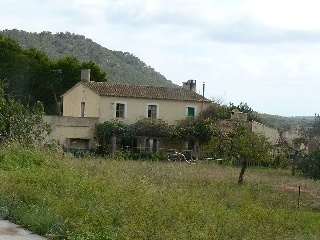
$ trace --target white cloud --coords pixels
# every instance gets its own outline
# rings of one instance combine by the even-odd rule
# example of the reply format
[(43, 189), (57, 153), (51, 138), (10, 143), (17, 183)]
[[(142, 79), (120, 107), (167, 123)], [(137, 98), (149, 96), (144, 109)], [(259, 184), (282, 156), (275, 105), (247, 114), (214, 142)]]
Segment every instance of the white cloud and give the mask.
[(196, 79), (201, 90), (202, 82), (206, 82), (206, 97), (223, 98), (226, 103), (231, 102), (235, 103), (246, 102), (256, 111), (282, 115), (312, 115), (317, 111), (317, 90), (320, 86), (319, 80), (320, 72), (319, 64), (320, 48), (320, 16), (317, 11), (320, 4), (317, 0), (176, 0), (73, 0), (68, 1), (56, 0), (14, 0), (8, 1), (0, 0), (0, 29), (16, 29), (32, 31), (70, 32), (83, 35), (112, 50), (126, 51), (132, 53), (177, 84), (188, 79)]
[(251, 15), (256, 19), (258, 19), (263, 22), (267, 25), (278, 28), (286, 29), (299, 30), (306, 30), (319, 29), (320, 26), (318, 9), (320, 5), (319, 1), (315, 0), (303, 0), (305, 1), (297, 0), (260, 0), (258, 1), (252, 0), (245, 2), (243, 8)]

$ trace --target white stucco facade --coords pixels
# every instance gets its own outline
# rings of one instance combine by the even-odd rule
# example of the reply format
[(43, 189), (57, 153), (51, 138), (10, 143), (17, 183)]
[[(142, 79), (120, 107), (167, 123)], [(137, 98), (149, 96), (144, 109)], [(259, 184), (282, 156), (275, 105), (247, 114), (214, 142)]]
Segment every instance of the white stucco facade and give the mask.
[[(82, 117), (81, 111), (83, 111), (81, 107), (84, 102), (84, 117), (90, 117), (99, 118), (100, 123), (114, 119), (118, 119), (127, 124), (131, 124), (136, 122), (142, 117), (148, 117), (147, 114), (148, 106), (153, 105), (157, 107), (157, 118), (160, 118), (170, 124), (175, 124), (177, 120), (184, 119), (187, 115), (187, 109), (191, 107), (194, 108), (195, 117), (200, 112), (211, 104), (210, 102), (194, 101), (173, 100), (145, 98), (120, 97), (110, 96), (100, 96), (80, 83), (75, 86), (65, 94), (63, 96), (63, 116), (74, 117)], [(125, 112), (124, 117), (116, 117), (115, 113), (117, 104), (123, 104), (125, 107)]]

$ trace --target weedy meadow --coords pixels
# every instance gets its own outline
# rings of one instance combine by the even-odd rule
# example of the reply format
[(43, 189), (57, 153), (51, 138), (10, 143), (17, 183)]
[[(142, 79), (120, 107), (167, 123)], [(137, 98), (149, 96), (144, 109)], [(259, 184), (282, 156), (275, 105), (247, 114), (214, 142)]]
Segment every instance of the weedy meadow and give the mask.
[(0, 150), (0, 217), (14, 222), (50, 239), (221, 239), (320, 239), (320, 189), (319, 182), (305, 179), (298, 174), (291, 176), (290, 170), (250, 167), (245, 175), (245, 184), (238, 186), (237, 181), (240, 168), (208, 162), (197, 162), (191, 165), (185, 162), (139, 161), (112, 159), (88, 156), (76, 158), (55, 150), (31, 150), (15, 147)]

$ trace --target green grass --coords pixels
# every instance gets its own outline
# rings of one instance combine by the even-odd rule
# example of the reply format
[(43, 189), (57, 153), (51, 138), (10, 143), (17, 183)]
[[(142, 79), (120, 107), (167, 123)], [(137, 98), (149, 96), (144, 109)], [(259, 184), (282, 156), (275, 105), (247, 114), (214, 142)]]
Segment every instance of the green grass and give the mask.
[[(58, 152), (27, 150), (14, 148), (0, 150), (0, 215), (51, 239), (221, 239), (320, 239), (320, 215), (319, 182), (304, 179), (300, 176), (290, 177), (290, 171), (270, 169), (248, 168), (245, 177), (245, 183), (242, 187), (237, 184), (237, 179), (240, 169), (211, 163), (199, 163), (195, 164), (164, 162), (125, 161), (95, 158), (73, 158)], [(298, 209), (298, 186), (301, 186), (300, 205)]]

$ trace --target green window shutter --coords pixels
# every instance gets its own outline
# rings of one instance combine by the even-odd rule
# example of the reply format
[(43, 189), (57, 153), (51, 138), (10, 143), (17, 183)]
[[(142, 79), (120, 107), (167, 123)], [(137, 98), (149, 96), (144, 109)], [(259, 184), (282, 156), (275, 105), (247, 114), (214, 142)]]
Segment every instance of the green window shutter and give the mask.
[(195, 115), (195, 108), (191, 107), (188, 107), (187, 116), (190, 117), (194, 117)]

